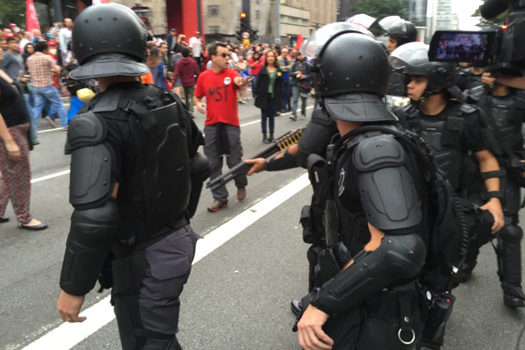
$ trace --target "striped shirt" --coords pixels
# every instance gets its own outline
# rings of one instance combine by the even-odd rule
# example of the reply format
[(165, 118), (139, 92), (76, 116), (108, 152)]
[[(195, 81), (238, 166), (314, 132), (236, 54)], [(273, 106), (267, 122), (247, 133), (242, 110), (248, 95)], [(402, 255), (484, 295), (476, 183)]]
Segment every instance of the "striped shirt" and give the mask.
[(28, 58), (27, 61), (27, 65), (30, 76), (31, 75), (33, 86), (39, 88), (48, 86), (53, 85), (53, 73), (52, 69), (55, 64), (55, 62), (52, 57), (48, 55), (41, 52), (36, 52)]

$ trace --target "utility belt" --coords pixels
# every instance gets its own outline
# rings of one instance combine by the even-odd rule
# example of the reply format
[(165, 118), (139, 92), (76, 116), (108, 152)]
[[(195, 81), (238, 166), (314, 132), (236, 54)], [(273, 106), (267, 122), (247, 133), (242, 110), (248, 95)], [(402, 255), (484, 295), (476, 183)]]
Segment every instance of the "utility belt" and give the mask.
[(176, 219), (169, 223), (162, 229), (156, 233), (139, 237), (134, 233), (130, 233), (125, 240), (122, 240), (111, 248), (115, 258), (119, 258), (128, 256), (134, 252), (142, 250), (160, 240), (180, 228), (189, 224), (189, 220), (185, 213), (184, 215)]

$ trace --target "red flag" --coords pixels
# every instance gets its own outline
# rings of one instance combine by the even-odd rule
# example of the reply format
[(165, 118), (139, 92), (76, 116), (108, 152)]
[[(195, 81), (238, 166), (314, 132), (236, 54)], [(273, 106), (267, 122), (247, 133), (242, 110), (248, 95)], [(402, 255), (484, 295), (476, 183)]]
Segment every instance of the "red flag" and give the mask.
[(36, 11), (33, 0), (26, 0), (26, 29), (24, 29), (32, 34), (33, 29), (37, 29), (40, 30), (40, 27)]
[(296, 50), (300, 50), (303, 44), (304, 40), (302, 33), (301, 33), (297, 36), (297, 40), (294, 48)]

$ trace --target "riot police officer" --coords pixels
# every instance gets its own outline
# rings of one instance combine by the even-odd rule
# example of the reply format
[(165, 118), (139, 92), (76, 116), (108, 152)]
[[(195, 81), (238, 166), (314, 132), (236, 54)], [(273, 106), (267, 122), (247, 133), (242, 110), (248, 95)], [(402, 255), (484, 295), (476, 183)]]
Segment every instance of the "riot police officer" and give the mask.
[[(525, 157), (523, 147), (522, 126), (525, 116), (525, 96), (522, 91), (516, 90), (496, 82), (494, 78), (488, 73), (483, 73), (482, 82), (489, 88), (488, 92), (480, 97), (478, 105), (484, 112), (487, 126), (491, 129), (500, 153), (506, 172), (504, 191), (504, 204), (505, 226), (497, 233), (497, 249), (498, 273), (504, 294), (504, 304), (512, 308), (525, 306), (525, 295), (522, 290), (521, 243), (523, 232), (519, 224), (519, 218), (518, 214), (521, 206), (521, 199), (520, 186), (525, 185), (522, 161)], [(488, 241), (482, 237), (478, 237), (474, 241), (468, 254), (462, 276), (463, 282), (469, 278), (476, 264), (476, 259), (481, 245)]]
[[(374, 132), (353, 136), (360, 128), (369, 124), (393, 126), (397, 119), (387, 110), (383, 100), (390, 70), (386, 52), (377, 41), (361, 33), (333, 32), (328, 35), (320, 28), (305, 45), (306, 55), (314, 59), (314, 68), (318, 77), (316, 89), (324, 112), (334, 119), (341, 137), (328, 153), (327, 160), (315, 155), (309, 155), (308, 160), (310, 174), (330, 168), (328, 179), (327, 187), (320, 185), (330, 196), (330, 205), (327, 204), (327, 224), (336, 220), (335, 236), (326, 244), (331, 248), (346, 246), (347, 258), (341, 270), (313, 293), (311, 301), (297, 324), (299, 345), (305, 349), (413, 349), (420, 329), (419, 300), (415, 280), (425, 261), (426, 248), (421, 236), (422, 205), (425, 201), (416, 185), (421, 181), (421, 173), (407, 149), (390, 135)], [(341, 55), (347, 58), (342, 62)]]
[(204, 139), (177, 96), (152, 86), (141, 85), (139, 76), (148, 72), (148, 67), (144, 64), (146, 52), (146, 31), (144, 25), (131, 9), (117, 4), (90, 6), (78, 16), (73, 34), (74, 50), (81, 66), (70, 74), (75, 79), (97, 78), (99, 82), (100, 91), (72, 121), (69, 129), (68, 140), (71, 151), (70, 201), (74, 208), (60, 280), (61, 291), (57, 305), (62, 319), (68, 322), (82, 322), (85, 318), (78, 315), (86, 294), (93, 288), (98, 277), (103, 287), (112, 287), (112, 298), (123, 349), (181, 349), (176, 337), (180, 305), (179, 296), (189, 276), (197, 237), (189, 225), (189, 219), (194, 213), (201, 188), (209, 170), (207, 160), (197, 153), (197, 149)]
[(485, 92), (484, 86), (481, 80), (484, 69), (481, 67), (471, 67), (469, 63), (464, 63), (462, 62), (458, 64), (461, 68), (459, 71), (457, 83), (458, 88), (462, 91), (464, 99), (467, 103), (477, 104), (481, 96)]
[[(474, 213), (475, 208), (488, 211), (482, 218), (489, 217), (493, 221), (486, 230), (495, 233), (503, 227), (503, 215), (501, 203), (500, 180), (502, 174), (497, 159), (489, 149), (482, 134), (481, 123), (477, 110), (473, 107), (451, 99), (446, 89), (454, 87), (456, 71), (454, 64), (439, 62), (428, 62), (428, 46), (422, 43), (410, 43), (397, 48), (389, 57), (393, 68), (407, 75), (407, 94), (412, 104), (394, 111), (405, 126), (419, 134), (431, 148), (436, 165), (445, 173), (456, 192), (462, 199), (463, 205), (472, 215), (467, 215), (470, 232), (478, 232), (487, 226), (487, 221), (478, 220)], [(481, 203), (473, 203), (466, 185), (466, 180), (470, 174), (468, 165), (470, 156), (476, 157), (480, 177), (485, 181), (483, 194), (477, 192), (477, 197), (486, 201), (480, 208)], [(442, 325), (431, 330), (426, 328), (421, 343), (424, 349), (439, 349), (443, 342), (445, 325), (448, 315), (441, 312), (444, 318), (432, 324)], [(435, 285), (433, 292), (437, 298), (451, 288), (448, 279), (444, 276), (443, 283)], [(435, 316), (429, 315), (430, 320)]]
[[(403, 19), (398, 16), (387, 16), (376, 23), (384, 32), (388, 39), (386, 46), (388, 53), (390, 54), (397, 48), (403, 45), (417, 40), (417, 31), (414, 25), (410, 22)], [(386, 93), (387, 95), (396, 96), (406, 96), (406, 82), (404, 81), (404, 77), (400, 72), (393, 71), (390, 76), (388, 87)]]

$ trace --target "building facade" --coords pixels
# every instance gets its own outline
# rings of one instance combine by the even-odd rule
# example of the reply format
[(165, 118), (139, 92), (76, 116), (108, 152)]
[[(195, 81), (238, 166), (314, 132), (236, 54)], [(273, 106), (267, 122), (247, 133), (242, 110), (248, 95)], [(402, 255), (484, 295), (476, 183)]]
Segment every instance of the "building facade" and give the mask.
[[(323, 2), (323, 6), (319, 6), (319, 1), (313, 0), (277, 0), (277, 4), (272, 0), (250, 0), (250, 21), (251, 27), (259, 32), (259, 41), (274, 42), (278, 34), (281, 41), (285, 43), (300, 34), (307, 38), (316, 29), (323, 25), (336, 20), (337, 0), (327, 0)], [(242, 10), (242, 1), (236, 0), (203, 0), (203, 9), (206, 25), (207, 33), (218, 36), (233, 37), (239, 29), (240, 25), (239, 15)]]

